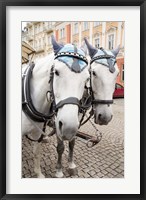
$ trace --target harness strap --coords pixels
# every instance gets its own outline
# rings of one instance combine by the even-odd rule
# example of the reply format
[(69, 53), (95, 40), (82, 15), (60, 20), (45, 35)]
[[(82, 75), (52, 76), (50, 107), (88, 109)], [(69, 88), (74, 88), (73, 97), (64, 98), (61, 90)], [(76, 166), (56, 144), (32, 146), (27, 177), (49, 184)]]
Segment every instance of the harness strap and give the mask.
[(111, 55), (109, 55), (105, 54), (107, 55), (100, 55), (93, 58), (92, 59), (90, 63), (90, 65), (95, 61), (101, 59), (107, 59), (114, 58), (115, 60), (115, 57)]
[(66, 104), (71, 104), (75, 105), (80, 106), (80, 100), (79, 102), (78, 98), (74, 97), (71, 97), (67, 98), (63, 100), (60, 101), (56, 106), (56, 111), (60, 108), (62, 107)]
[(25, 135), (26, 138), (33, 142), (37, 142), (40, 143), (43, 139), (44, 135), (42, 133), (40, 137), (38, 140), (35, 140), (31, 138), (27, 135)]
[(41, 122), (45, 122), (47, 120), (52, 118), (54, 114), (55, 113), (50, 113), (50, 110), (48, 114), (48, 115), (41, 113), (35, 109), (35, 108), (32, 101), (30, 90), (30, 81), (32, 77), (33, 67), (34, 69), (35, 64), (33, 63), (31, 63), (26, 70), (24, 76), (23, 74), (22, 83), (22, 109), (26, 115), (27, 115), (34, 121)]
[[(90, 111), (89, 115), (90, 114), (89, 117), (88, 116), (86, 120), (84, 120), (84, 118), (86, 114), (86, 112), (85, 113), (84, 112), (82, 117), (80, 121), (79, 129), (81, 126), (84, 125), (87, 121), (90, 120), (90, 118), (93, 116), (94, 113), (93, 113), (93, 109)], [(84, 120), (84, 121), (83, 120)]]
[(113, 104), (113, 100), (102, 100), (96, 99), (92, 101), (94, 105), (95, 104)]
[[(27, 135), (25, 135), (27, 139), (29, 139), (31, 141), (40, 143), (43, 139), (44, 135), (43, 132), (40, 137), (36, 140), (35, 140), (31, 138)], [(45, 121), (43, 127), (42, 131), (45, 133), (47, 121)], [(38, 127), (37, 126), (37, 128), (38, 128)]]

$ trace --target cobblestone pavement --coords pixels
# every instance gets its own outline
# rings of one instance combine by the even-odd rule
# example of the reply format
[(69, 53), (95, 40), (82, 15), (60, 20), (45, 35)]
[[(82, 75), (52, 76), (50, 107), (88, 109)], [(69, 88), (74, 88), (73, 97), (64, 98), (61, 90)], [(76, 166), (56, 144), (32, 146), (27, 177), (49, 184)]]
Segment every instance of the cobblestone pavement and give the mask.
[[(113, 108), (114, 116), (111, 122), (107, 126), (103, 126), (95, 125), (101, 131), (103, 135), (102, 140), (98, 144), (91, 148), (87, 148), (86, 141), (78, 137), (77, 137), (75, 146), (74, 151), (74, 160), (78, 170), (78, 175), (74, 176), (70, 176), (68, 170), (68, 164), (67, 160), (68, 154), (68, 144), (69, 143), (65, 142), (65, 149), (62, 160), (64, 177), (67, 178), (124, 178), (124, 99), (115, 99), (114, 101)], [(42, 150), (43, 148), (41, 163), (41, 167), (42, 171), (46, 178), (51, 178), (55, 176), (55, 169), (57, 160), (56, 145), (56, 139), (55, 135), (50, 138), (50, 142), (45, 144), (44, 142), (42, 145)], [(33, 148), (33, 142), (31, 142), (23, 136), (22, 149), (22, 177), (27, 178), (36, 177), (33, 170), (34, 168), (32, 146)], [(89, 134), (95, 134), (95, 130), (89, 121), (79, 130), (83, 131)]]

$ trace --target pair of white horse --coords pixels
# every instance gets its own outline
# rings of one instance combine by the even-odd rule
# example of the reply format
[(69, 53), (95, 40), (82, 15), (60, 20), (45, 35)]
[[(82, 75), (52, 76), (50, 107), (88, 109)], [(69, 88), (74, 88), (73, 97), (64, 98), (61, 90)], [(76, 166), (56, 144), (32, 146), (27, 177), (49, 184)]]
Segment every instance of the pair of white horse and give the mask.
[[(103, 49), (96, 49), (85, 39), (85, 43), (79, 50), (70, 44), (64, 45), (64, 46), (57, 43), (54, 37), (52, 37), (52, 43), (55, 55), (53, 53), (38, 61), (33, 69), (32, 76), (30, 83), (31, 98), (34, 106), (38, 112), (48, 115), (48, 102), (51, 93), (47, 92), (53, 88), (53, 94), (56, 105), (61, 104), (58, 108), (55, 117), (56, 134), (58, 143), (57, 148), (58, 156), (56, 177), (63, 177), (61, 161), (64, 148), (63, 140), (69, 140), (69, 154), (68, 159), (69, 163), (69, 167), (71, 174), (76, 174), (77, 170), (73, 160), (73, 150), (75, 143), (75, 138), (79, 125), (79, 107), (78, 102), (82, 99), (85, 88), (85, 86), (90, 85), (93, 97), (94, 120), (96, 124), (107, 125), (111, 121), (113, 113), (112, 112), (112, 100), (115, 87), (116, 78), (119, 72), (116, 62), (116, 57), (119, 51), (119, 47), (112, 51), (106, 51)], [(41, 135), (40, 129), (43, 129), (43, 123), (33, 121), (26, 113), (22, 112), (22, 134), (27, 134), (31, 133), (33, 139), (39, 138)], [(43, 178), (44, 176), (41, 171), (40, 162), (41, 144), (35, 141), (34, 150), (34, 170), (38, 178)], [(53, 81), (52, 86), (49, 81), (52, 67), (53, 65)], [(89, 53), (87, 57), (87, 48)]]

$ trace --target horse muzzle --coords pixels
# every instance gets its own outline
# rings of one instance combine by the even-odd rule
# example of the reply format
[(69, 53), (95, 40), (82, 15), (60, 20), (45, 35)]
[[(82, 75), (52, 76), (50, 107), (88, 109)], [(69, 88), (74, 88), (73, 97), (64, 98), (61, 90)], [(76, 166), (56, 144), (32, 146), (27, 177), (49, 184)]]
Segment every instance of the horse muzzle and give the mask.
[(71, 125), (67, 125), (61, 121), (59, 121), (59, 135), (62, 140), (66, 140), (70, 141), (75, 137), (78, 130), (78, 124), (75, 126)]
[(100, 113), (97, 114), (96, 112), (94, 115), (94, 121), (96, 124), (103, 125), (107, 125), (112, 119), (113, 115), (112, 114)]

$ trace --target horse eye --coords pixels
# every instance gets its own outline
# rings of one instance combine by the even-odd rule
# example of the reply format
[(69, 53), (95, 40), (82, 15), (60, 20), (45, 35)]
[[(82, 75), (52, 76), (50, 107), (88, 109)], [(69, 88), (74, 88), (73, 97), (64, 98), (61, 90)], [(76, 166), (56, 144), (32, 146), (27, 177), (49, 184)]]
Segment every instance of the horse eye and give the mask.
[(55, 71), (55, 75), (59, 76), (59, 73), (56, 69)]
[(87, 78), (86, 82), (88, 82), (90, 79), (91, 78)]
[(95, 71), (92, 72), (93, 76), (97, 76), (96, 75)]

